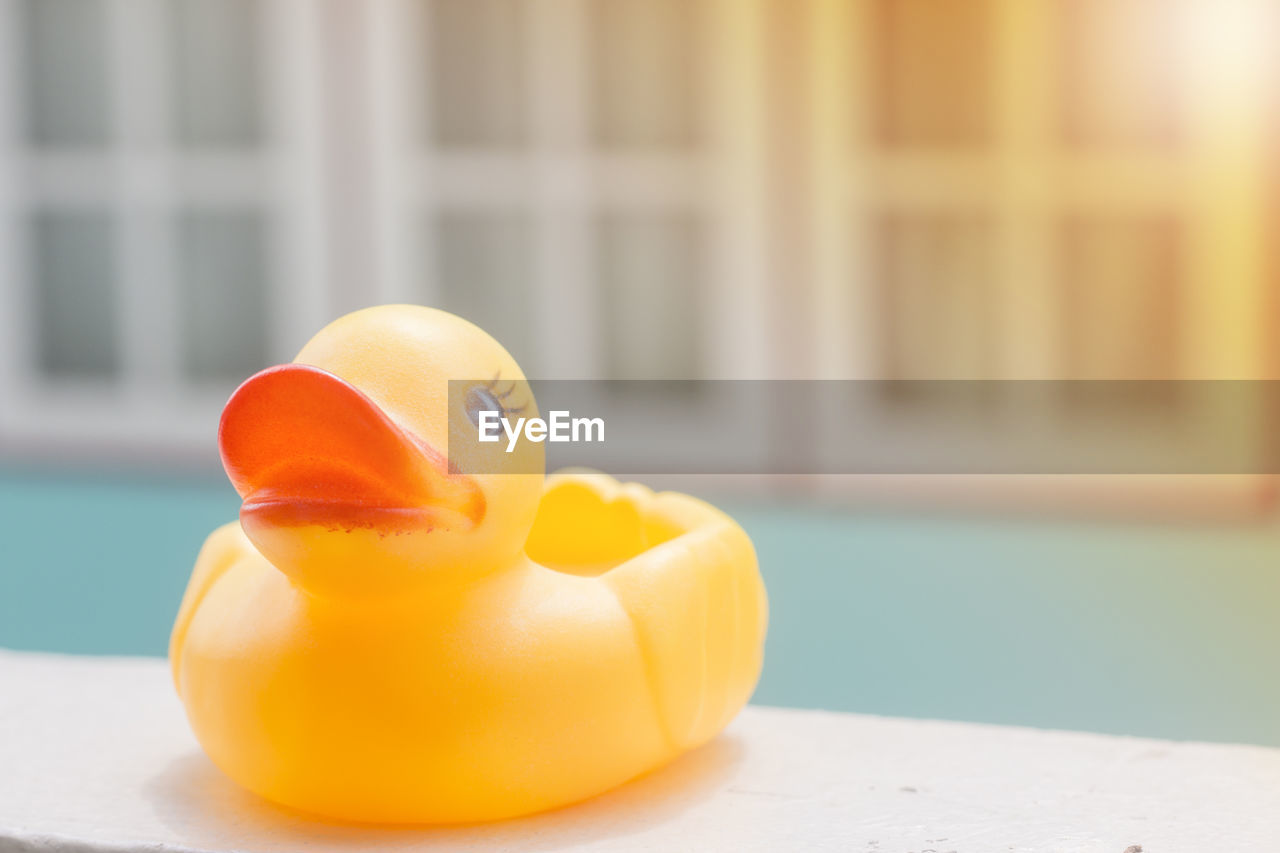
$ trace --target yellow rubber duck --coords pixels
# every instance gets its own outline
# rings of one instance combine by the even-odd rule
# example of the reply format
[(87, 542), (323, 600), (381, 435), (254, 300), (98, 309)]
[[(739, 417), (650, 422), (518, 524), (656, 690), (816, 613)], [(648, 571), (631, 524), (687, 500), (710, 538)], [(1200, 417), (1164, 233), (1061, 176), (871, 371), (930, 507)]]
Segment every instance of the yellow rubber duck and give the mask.
[[(474, 427), (476, 406), (537, 413), (534, 400), (499, 399), (525, 378), (510, 354), (478, 327), (440, 310), (397, 304), (358, 311), (329, 324), (306, 345), (293, 363), (268, 369), (249, 379), (229, 398), (218, 436), (224, 467), (243, 500), (239, 520), (213, 531), (200, 552), (171, 636), (170, 657), (175, 684), (197, 738), (216, 765), (242, 786), (285, 806), (330, 819), (384, 823), (458, 823), (508, 818), (573, 803), (615, 787), (714, 737), (749, 699), (760, 673), (768, 607), (751, 541), (734, 520), (700, 500), (590, 474), (542, 475), (542, 444), (524, 441), (509, 455), (499, 442), (493, 458), (447, 460), (448, 436)], [(480, 381), (451, 412), (447, 380), (496, 376), (499, 384)]]

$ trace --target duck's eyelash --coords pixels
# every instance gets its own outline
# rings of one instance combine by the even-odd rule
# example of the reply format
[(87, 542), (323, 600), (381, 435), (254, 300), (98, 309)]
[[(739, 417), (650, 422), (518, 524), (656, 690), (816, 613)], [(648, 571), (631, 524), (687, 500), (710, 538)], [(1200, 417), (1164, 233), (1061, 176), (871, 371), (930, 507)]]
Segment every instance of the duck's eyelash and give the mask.
[(527, 401), (518, 406), (511, 406), (503, 403), (516, 389), (519, 383), (513, 379), (507, 390), (498, 392), (501, 376), (500, 372), (495, 372), (494, 376), (484, 385), (490, 392), (502, 407), (502, 416), (510, 414), (520, 414), (524, 412), (528, 405)]
[(499, 402), (503, 409), (504, 415), (509, 414), (521, 414), (527, 409), (527, 402), (523, 403), (517, 406), (508, 405), (502, 402), (500, 397)]
[(503, 399), (516, 389), (517, 382), (513, 380), (505, 392), (498, 393), (499, 381), (501, 377), (501, 373), (495, 373), (492, 379), (486, 383), (486, 387), (499, 399)]

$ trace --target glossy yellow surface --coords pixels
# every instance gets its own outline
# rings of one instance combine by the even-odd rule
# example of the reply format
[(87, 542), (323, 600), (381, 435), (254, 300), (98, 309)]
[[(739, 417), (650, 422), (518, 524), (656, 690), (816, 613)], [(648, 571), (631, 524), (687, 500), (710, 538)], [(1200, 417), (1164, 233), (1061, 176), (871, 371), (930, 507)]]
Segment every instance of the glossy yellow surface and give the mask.
[[(174, 627), (170, 650), (174, 679), (194, 732), (211, 759), (234, 780), (270, 800), (323, 817), (363, 822), (434, 823), (492, 820), (562, 806), (608, 790), (714, 737), (747, 701), (759, 677), (767, 617), (766, 598), (750, 539), (731, 518), (695, 498), (619, 483), (601, 474), (469, 474), (467, 459), (448, 471), (440, 463), (451, 431), (468, 427), (467, 411), (448, 411), (447, 380), (485, 377), (524, 378), (510, 356), (484, 332), (452, 315), (418, 306), (385, 306), (350, 314), (320, 331), (295, 362), (320, 368), (276, 368), (248, 381), (227, 406), (221, 436), (224, 461), (245, 501), (242, 518), (213, 532), (201, 551)], [(425, 455), (383, 472), (402, 445)], [(334, 410), (342, 399), (364, 412), (356, 419)], [(541, 444), (525, 443), (518, 453), (543, 453)], [(408, 494), (422, 505), (400, 507)]]

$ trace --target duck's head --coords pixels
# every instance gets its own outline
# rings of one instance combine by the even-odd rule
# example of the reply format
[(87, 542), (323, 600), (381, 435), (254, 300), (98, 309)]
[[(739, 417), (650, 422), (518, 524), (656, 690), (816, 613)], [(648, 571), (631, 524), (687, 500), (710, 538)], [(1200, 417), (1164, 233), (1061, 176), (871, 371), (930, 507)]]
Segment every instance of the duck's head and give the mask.
[[(512, 562), (523, 547), (535, 515), (542, 486), (542, 444), (522, 441), (511, 454), (502, 445), (457, 440), (458, 451), (449, 459), (449, 437), (474, 429), (478, 409), (522, 409), (521, 416), (538, 415), (520, 368), (502, 346), (476, 326), (446, 312), (418, 306), (393, 305), (365, 309), (337, 319), (308, 342), (293, 363), (270, 368), (248, 379), (229, 399), (220, 421), (219, 442), (223, 465), (243, 501), (240, 516), (243, 529), (266, 559), (316, 594), (377, 594), (441, 583), (463, 582)], [(450, 400), (449, 380), (475, 380), (474, 387)]]

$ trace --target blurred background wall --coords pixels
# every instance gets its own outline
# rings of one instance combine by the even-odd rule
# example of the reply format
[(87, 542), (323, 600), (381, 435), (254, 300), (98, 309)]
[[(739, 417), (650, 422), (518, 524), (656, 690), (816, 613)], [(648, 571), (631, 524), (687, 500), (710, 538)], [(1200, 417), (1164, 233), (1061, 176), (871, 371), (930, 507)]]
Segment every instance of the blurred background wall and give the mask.
[[(0, 645), (85, 652), (164, 653), (164, 634), (201, 535), (237, 509), (217, 466), (213, 433), (225, 395), (250, 372), (288, 359), (327, 320), (367, 304), (407, 300), (455, 310), (495, 333), (535, 378), (1273, 378), (1280, 371), (1275, 243), (1280, 92), (1275, 4), (1252, 0), (0, 0), (0, 632)], [(860, 483), (841, 477), (685, 485), (729, 498), (757, 540), (776, 609), (762, 702), (1280, 744), (1280, 672), (1272, 661), (1277, 560), (1271, 477), (1027, 483)], [(1140, 429), (1178, 429), (1177, 400), (1155, 396)], [(919, 400), (902, 417), (951, 418), (947, 400)], [(1094, 418), (1129, 417), (1088, 398), (1062, 401)]]

